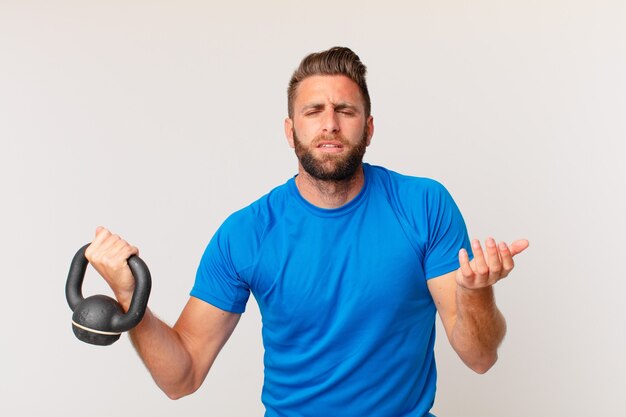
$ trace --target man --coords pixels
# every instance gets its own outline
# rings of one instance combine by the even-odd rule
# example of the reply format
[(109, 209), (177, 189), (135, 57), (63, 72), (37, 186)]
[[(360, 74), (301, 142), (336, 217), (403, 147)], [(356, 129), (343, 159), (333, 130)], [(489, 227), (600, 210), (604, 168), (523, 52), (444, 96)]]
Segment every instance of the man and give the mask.
[[(434, 357), (435, 317), (438, 311), (452, 347), (471, 369), (484, 374), (497, 360), (497, 349), (505, 334), (505, 321), (495, 304), (492, 286), (514, 269), (513, 257), (529, 245), (524, 239), (508, 245), (487, 238), (485, 252), (477, 240), (470, 244), (461, 214), (443, 186), (432, 180), (405, 176), (361, 162), (374, 131), (364, 67), (357, 55), (347, 48), (335, 48), (307, 56), (293, 75), (288, 92), (289, 117), (285, 121), (285, 134), (299, 161), (298, 175), (227, 219), (214, 236), (202, 258), (191, 296), (176, 324), (171, 328), (148, 311), (140, 324), (130, 332), (131, 339), (159, 387), (171, 398), (179, 398), (199, 388), (217, 355), (233, 331), (252, 291), (263, 315), (265, 378), (262, 399), (268, 416), (427, 416), (434, 400), (436, 377)], [(139, 250), (100, 227), (86, 257), (107, 281), (122, 305), (128, 309), (134, 281), (125, 260)]]

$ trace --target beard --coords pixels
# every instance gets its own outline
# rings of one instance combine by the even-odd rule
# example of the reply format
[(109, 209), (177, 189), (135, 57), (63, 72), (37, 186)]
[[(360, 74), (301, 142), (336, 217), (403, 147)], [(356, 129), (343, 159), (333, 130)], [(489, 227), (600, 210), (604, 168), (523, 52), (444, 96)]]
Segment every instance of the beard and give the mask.
[[(347, 140), (341, 135), (320, 135), (314, 139), (308, 148), (300, 142), (294, 128), (293, 132), (295, 152), (303, 168), (309, 175), (318, 180), (333, 182), (343, 182), (352, 179), (361, 165), (367, 146), (367, 129), (365, 129), (361, 139), (356, 145), (351, 146)], [(320, 157), (316, 157), (311, 150), (316, 148), (316, 144), (327, 140), (340, 141), (345, 151), (340, 154), (324, 154)]]

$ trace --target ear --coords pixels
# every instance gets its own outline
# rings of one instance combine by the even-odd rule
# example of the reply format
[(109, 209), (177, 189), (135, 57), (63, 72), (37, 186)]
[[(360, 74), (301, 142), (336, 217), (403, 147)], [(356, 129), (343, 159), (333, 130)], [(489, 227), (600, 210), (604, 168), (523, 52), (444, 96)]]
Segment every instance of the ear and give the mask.
[(285, 135), (287, 139), (288, 143), (291, 148), (295, 148), (293, 133), (294, 133), (293, 128), (293, 120), (290, 118), (286, 118), (284, 121), (284, 127)]
[(373, 116), (369, 115), (366, 122), (367, 136), (366, 146), (369, 146), (374, 133), (374, 127)]

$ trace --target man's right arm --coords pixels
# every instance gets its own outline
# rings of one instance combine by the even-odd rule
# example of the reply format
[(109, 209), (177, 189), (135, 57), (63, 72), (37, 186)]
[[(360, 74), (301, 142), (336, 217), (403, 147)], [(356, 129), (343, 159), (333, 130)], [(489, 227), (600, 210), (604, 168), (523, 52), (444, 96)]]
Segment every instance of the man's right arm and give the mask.
[(177, 399), (194, 392), (200, 387), (218, 354), (236, 327), (241, 315), (224, 311), (192, 296), (188, 302), (175, 325), (171, 328), (148, 310), (140, 324), (129, 332), (133, 344), (158, 386), (172, 399)]
[[(241, 315), (224, 311), (192, 296), (175, 324), (172, 328), (159, 319), (148, 309), (139, 325), (129, 332), (133, 344), (158, 386), (172, 399), (177, 399), (192, 393), (199, 388), (218, 354), (234, 330)], [(107, 282), (125, 311), (128, 309), (134, 288), (134, 279), (127, 263), (129, 256), (138, 254), (138, 249), (100, 226), (96, 231), (96, 237), (86, 251), (86, 258)]]

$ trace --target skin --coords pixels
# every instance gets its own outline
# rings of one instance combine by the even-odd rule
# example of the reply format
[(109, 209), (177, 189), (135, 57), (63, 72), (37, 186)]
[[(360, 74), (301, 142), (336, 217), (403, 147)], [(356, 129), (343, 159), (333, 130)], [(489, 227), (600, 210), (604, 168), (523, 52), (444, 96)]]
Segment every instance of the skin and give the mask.
[[(194, 392), (200, 387), (216, 357), (232, 333), (240, 318), (240, 314), (226, 312), (191, 296), (175, 325), (171, 327), (159, 319), (148, 308), (140, 324), (129, 332), (132, 343), (157, 384), (170, 399), (177, 399)], [(134, 287), (134, 280), (126, 261), (131, 255), (139, 253), (138, 249), (104, 228), (98, 226), (94, 242), (86, 249), (86, 257), (92, 265), (107, 281), (124, 310), (128, 309)]]
[(506, 332), (506, 323), (502, 314), (496, 306), (493, 287), (498, 281), (507, 277), (514, 267), (513, 257), (526, 249), (530, 243), (526, 239), (518, 240), (509, 245), (503, 242), (497, 244), (491, 237), (486, 240), (484, 252), (478, 239), (471, 242), (474, 258), (470, 263), (466, 250), (459, 251), (460, 269), (430, 280), (427, 284), (440, 316), (450, 343), (461, 359), (468, 367), (480, 374), (487, 372), (497, 361), (497, 350), (503, 339)]
[[(347, 77), (340, 75), (335, 76), (312, 76), (303, 80), (298, 87), (294, 105), (293, 118), (285, 118), (284, 127), (289, 146), (295, 149), (295, 132), (302, 146), (308, 149), (319, 159), (328, 159), (325, 165), (329, 168), (359, 143), (364, 140), (368, 147), (374, 132), (373, 116), (366, 116), (363, 98), (357, 85)], [(342, 181), (321, 181), (311, 176), (299, 162), (296, 183), (302, 196), (314, 205), (324, 208), (337, 208), (347, 203), (359, 193), (364, 183), (364, 175), (362, 167), (358, 168), (353, 178)], [(333, 139), (340, 136), (343, 140)], [(329, 145), (334, 147), (323, 147)]]
[[(514, 267), (513, 257), (528, 247), (528, 240), (519, 240), (509, 245), (502, 243), (496, 245), (493, 238), (486, 240), (484, 252), (478, 240), (473, 241), (474, 259), (470, 262), (464, 250), (459, 253), (460, 269), (428, 281), (428, 286), (445, 328), (449, 341), (464, 363), (477, 372), (485, 372), (497, 361), (497, 349), (503, 339), (506, 329), (505, 320), (495, 304), (493, 285), (508, 275)], [(159, 319), (148, 309), (141, 323), (129, 332), (133, 344), (158, 386), (173, 400), (197, 391), (204, 380), (217, 356), (237, 325), (241, 315), (221, 310), (191, 296), (175, 325), (171, 327)], [(301, 150), (306, 150), (326, 169), (331, 170), (362, 141), (368, 147), (374, 132), (373, 117), (365, 115), (363, 99), (357, 85), (344, 75), (312, 76), (302, 81), (298, 88), (294, 106), (293, 118), (287, 118), (284, 123), (285, 132), (289, 145), (295, 149), (297, 140)], [(104, 278), (125, 310), (129, 307), (135, 282), (126, 261), (132, 255), (139, 253), (138, 249), (105, 228), (98, 227), (93, 241), (86, 251), (86, 258)], [(324, 181), (311, 176), (300, 163), (296, 184), (302, 196), (314, 205), (325, 208), (340, 207), (354, 198), (364, 185), (364, 172), (360, 165), (351, 177), (338, 181)]]

